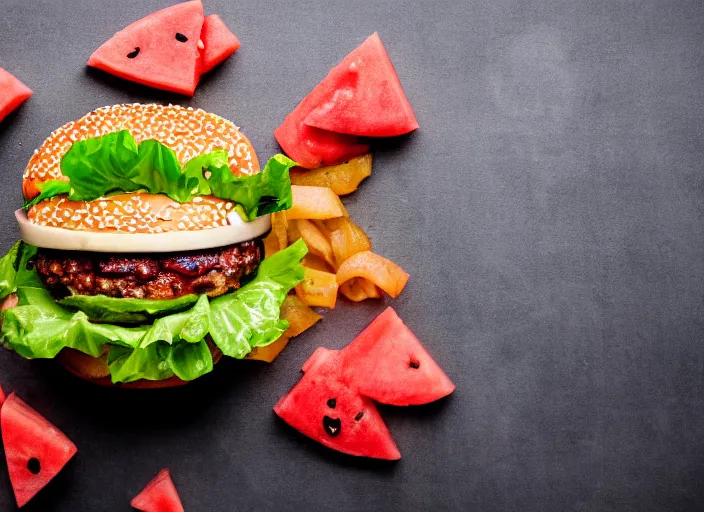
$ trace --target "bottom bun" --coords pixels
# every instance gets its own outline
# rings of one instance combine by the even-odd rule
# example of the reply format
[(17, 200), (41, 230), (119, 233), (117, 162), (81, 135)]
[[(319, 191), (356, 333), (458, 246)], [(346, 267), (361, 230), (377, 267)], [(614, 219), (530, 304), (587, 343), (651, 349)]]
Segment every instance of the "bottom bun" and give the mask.
[[(68, 372), (80, 378), (101, 386), (134, 389), (157, 389), (187, 385), (191, 381), (185, 381), (175, 376), (164, 380), (154, 381), (144, 379), (126, 383), (112, 383), (109, 373), (109, 368), (107, 364), (107, 349), (100, 357), (93, 357), (76, 350), (65, 347), (59, 354), (56, 359)], [(208, 344), (213, 358), (213, 364), (218, 363), (222, 356), (222, 352), (209, 340)]]

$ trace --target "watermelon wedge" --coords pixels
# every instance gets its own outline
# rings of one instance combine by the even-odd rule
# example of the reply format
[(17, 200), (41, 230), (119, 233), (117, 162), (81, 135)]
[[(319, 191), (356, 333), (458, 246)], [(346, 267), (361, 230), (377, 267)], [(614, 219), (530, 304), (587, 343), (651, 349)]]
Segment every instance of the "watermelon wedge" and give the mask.
[(342, 163), (367, 152), (370, 146), (357, 137), (387, 137), (408, 133), (418, 128), (418, 124), (392, 63), (377, 33), (375, 33), (331, 70), (328, 74), (299, 104), (284, 120), (274, 133), (279, 144), (286, 153), (302, 167), (311, 168)]
[(304, 376), (293, 389), (278, 402), (274, 409), (277, 415), (301, 433), (335, 450), (354, 455), (395, 460), (401, 456), (372, 400), (391, 405), (415, 405), (429, 403), (452, 393), (456, 388), (390, 306), (380, 315), (351, 343), (340, 351), (318, 347), (303, 365)]
[(329, 74), (318, 87), (325, 89), (324, 99), (303, 119), (306, 125), (333, 132), (368, 137), (386, 137), (402, 135), (418, 129), (418, 125), (412, 108), (405, 94), (397, 74), (378, 33), (374, 33), (360, 46), (346, 57)]
[(323, 166), (339, 164), (368, 152), (370, 146), (359, 141), (357, 137), (330, 132), (306, 125), (304, 121), (307, 116), (322, 100), (324, 90), (316, 88), (286, 117), (284, 121), (274, 132), (275, 137), (282, 149), (302, 167), (311, 169)]
[(150, 482), (131, 502), (132, 507), (144, 512), (185, 512), (182, 504), (172, 480), (168, 469), (162, 469)]
[(29, 501), (57, 475), (65, 465), (77, 452), (76, 446), (58, 429), (26, 404), (13, 393), (5, 401), (0, 412), (0, 425), (10, 479), (18, 506), (21, 507)]
[(32, 91), (15, 77), (4, 69), (0, 68), (0, 122), (18, 107), (32, 95)]
[(389, 307), (374, 320), (346, 347), (340, 351), (341, 363), (344, 373), (342, 380), (356, 389), (362, 395), (384, 404), (402, 406), (427, 404), (449, 395), (455, 390), (455, 386), (433, 359), (413, 333), (403, 322), (393, 308)]
[(206, 73), (227, 59), (239, 49), (240, 43), (236, 36), (230, 31), (221, 18), (217, 15), (210, 15), (205, 17), (200, 38), (204, 46), (201, 68), (202, 73)]
[(295, 387), (277, 403), (274, 409), (275, 413), (288, 424), (303, 434), (332, 449), (351, 455), (391, 460), (398, 460), (401, 455), (375, 405), (368, 399), (359, 395), (356, 391), (337, 379), (340, 372), (340, 359), (331, 352), (327, 358), (318, 359), (315, 365), (311, 364), (304, 365), (307, 369), (303, 377)]
[(133, 23), (117, 33), (94, 52), (88, 61), (88, 65), (102, 70), (124, 79), (133, 81), (150, 87), (192, 96), (200, 79), (200, 51), (198, 46), (204, 21), (203, 7), (200, 0), (192, 0), (169, 7), (153, 13)]

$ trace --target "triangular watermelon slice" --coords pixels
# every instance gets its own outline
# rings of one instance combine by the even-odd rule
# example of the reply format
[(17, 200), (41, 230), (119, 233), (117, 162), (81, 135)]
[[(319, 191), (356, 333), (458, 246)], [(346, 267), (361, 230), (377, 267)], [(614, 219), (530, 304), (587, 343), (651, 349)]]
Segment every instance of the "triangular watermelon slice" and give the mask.
[(419, 128), (416, 119), (393, 66), (379, 36), (375, 33), (331, 70), (328, 74), (299, 104), (273, 133), (282, 149), (302, 167), (309, 168), (338, 164), (367, 152), (370, 147), (356, 137), (384, 137), (404, 134)]
[(0, 426), (10, 479), (18, 506), (22, 507), (53, 479), (77, 452), (76, 446), (58, 429), (26, 404), (13, 393), (5, 401), (0, 412)]
[(162, 469), (150, 483), (131, 502), (132, 507), (144, 512), (185, 512), (172, 480), (168, 469)]
[(203, 42), (204, 48), (202, 55), (202, 63), (201, 67), (202, 73), (206, 73), (235, 53), (240, 48), (240, 43), (236, 36), (232, 33), (219, 16), (214, 14), (205, 17), (200, 38)]
[(399, 459), (400, 454), (372, 400), (391, 405), (413, 405), (430, 403), (451, 393), (456, 388), (390, 306), (380, 315), (351, 343), (340, 351), (318, 347), (303, 365), (304, 376), (292, 390), (277, 403), (274, 410), (283, 420), (303, 434), (331, 448), (348, 454), (386, 459)]
[(370, 145), (361, 143), (356, 136), (344, 135), (314, 128), (305, 124), (304, 120), (307, 116), (322, 100), (325, 91), (317, 87), (285, 118), (283, 123), (274, 131), (275, 138), (284, 151), (302, 167), (310, 169), (330, 165), (336, 165), (368, 152)]
[(392, 460), (398, 460), (401, 455), (375, 405), (368, 399), (362, 396), (336, 378), (340, 373), (339, 358), (331, 351), (328, 357), (319, 359), (314, 363), (304, 365), (306, 372), (296, 386), (275, 405), (274, 410), (278, 416), (291, 426), (303, 434), (332, 449), (352, 455)]
[(0, 122), (18, 107), (32, 95), (32, 91), (15, 77), (4, 69), (0, 68)]
[[(427, 404), (450, 394), (456, 389), (454, 385), (392, 308), (388, 308), (374, 320), (346, 347), (339, 352), (344, 375), (342, 380), (358, 390), (361, 394), (381, 403), (398, 406)], [(325, 354), (318, 354), (319, 359)]]
[(333, 132), (368, 137), (387, 137), (405, 134), (417, 129), (418, 125), (412, 108), (405, 94), (397, 74), (378, 34), (374, 33), (360, 46), (343, 59), (318, 86), (326, 91), (325, 99), (303, 119), (306, 125)]
[(124, 79), (130, 80), (147, 86), (192, 96), (200, 79), (200, 60), (199, 41), (204, 19), (203, 8), (200, 0), (194, 0), (174, 5), (153, 13), (130, 25), (116, 34), (93, 53), (87, 65), (100, 69)]

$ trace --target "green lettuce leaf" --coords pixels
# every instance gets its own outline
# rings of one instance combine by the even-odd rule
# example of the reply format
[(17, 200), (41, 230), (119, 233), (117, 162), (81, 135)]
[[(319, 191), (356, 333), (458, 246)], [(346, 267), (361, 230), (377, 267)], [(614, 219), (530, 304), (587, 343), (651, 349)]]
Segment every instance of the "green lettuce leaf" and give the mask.
[[(105, 323), (92, 323), (88, 311), (98, 305), (114, 310), (116, 314), (155, 311), (166, 314), (149, 300), (97, 298), (71, 299), (69, 303), (59, 304), (42, 285), (33, 269), (27, 265), (36, 248), (18, 243), (0, 262), (2, 289), (17, 293), (19, 302), (17, 307), (2, 312), (2, 327), (0, 331), (4, 345), (27, 358), (54, 358), (63, 348), (68, 347), (96, 357), (102, 354), (105, 344), (109, 346), (108, 362), (113, 382), (129, 382), (141, 379), (160, 380), (176, 375), (185, 380), (192, 380), (212, 370), (213, 361), (206, 341), (208, 334), (223, 353), (241, 359), (254, 348), (272, 343), (287, 329), (288, 323), (280, 318), (280, 307), (288, 292), (303, 279), (302, 257), (308, 252), (305, 243), (300, 239), (289, 247), (262, 261), (256, 276), (239, 290), (212, 300), (203, 294), (186, 310), (165, 315), (149, 324), (136, 327), (127, 327)], [(84, 305), (87, 311), (72, 309)]]
[(44, 286), (38, 274), (34, 268), (33, 262), (31, 261), (35, 256), (37, 252), (37, 247), (26, 244), (22, 242), (21, 244), (20, 257), (17, 266), (15, 281), (15, 288), (26, 287), (43, 288)]
[(19, 286), (30, 287), (44, 287), (38, 275), (34, 269), (30, 268), (30, 259), (36, 254), (37, 248), (23, 243), (20, 241), (13, 245), (6, 255), (0, 259), (0, 301), (15, 292)]
[[(283, 155), (276, 155), (269, 159), (263, 170), (255, 175), (235, 177), (230, 170), (226, 152), (219, 155), (215, 152), (203, 157), (198, 157), (186, 164), (185, 174), (194, 180), (198, 179), (198, 190), (207, 195), (212, 195), (235, 202), (243, 207), (246, 220), (251, 220), (259, 216), (289, 209), (292, 205), (292, 193), (290, 184), (289, 169), (297, 164)], [(210, 173), (209, 179), (203, 179), (203, 169)]]
[(158, 341), (162, 341), (172, 344), (177, 341), (182, 340), (191, 343), (196, 343), (205, 338), (209, 330), (209, 301), (207, 295), (202, 295), (194, 306), (190, 309), (181, 313), (172, 314), (156, 320), (153, 324), (147, 331), (139, 344), (139, 348), (146, 348), (150, 345)]
[(197, 343), (183, 343), (171, 345), (162, 342), (152, 344), (145, 348), (132, 350), (121, 347), (111, 347), (108, 356), (108, 364), (113, 382), (130, 382), (141, 379), (152, 380), (161, 380), (169, 378), (175, 375), (185, 381), (193, 380), (212, 371), (213, 367), (212, 355), (206, 341), (203, 340)]
[(191, 294), (174, 299), (164, 300), (158, 300), (127, 298), (117, 298), (100, 295), (91, 296), (83, 295), (72, 295), (58, 301), (61, 305), (75, 308), (86, 313), (93, 321), (124, 323), (134, 324), (148, 321), (151, 317), (183, 310), (196, 303), (199, 299), (199, 295)]
[(267, 345), (278, 339), (288, 327), (288, 322), (280, 319), (280, 306), (290, 290), (303, 280), (304, 271), (300, 262), (307, 252), (307, 245), (300, 239), (285, 250), (276, 253), (262, 262), (255, 278), (236, 292), (212, 300), (210, 304), (210, 334), (216, 344), (225, 355), (237, 358), (244, 358), (254, 347)]
[(145, 140), (138, 145), (129, 131), (123, 130), (102, 136), (75, 142), (60, 161), (63, 175), (69, 178), (69, 182), (54, 180), (44, 183), (39, 196), (24, 206), (29, 207), (57, 195), (68, 195), (69, 199), (77, 201), (91, 201), (114, 193), (126, 193), (144, 190), (153, 194), (163, 194), (180, 203), (192, 201), (196, 195), (211, 195), (237, 203), (246, 221), (261, 215), (291, 208), (292, 198), (289, 169), (297, 164), (283, 155), (272, 156), (261, 172), (251, 176), (234, 176), (230, 170), (227, 151), (220, 149), (194, 158), (182, 168), (173, 150), (156, 140)]
[(82, 312), (71, 313), (57, 304), (49, 292), (43, 288), (22, 288), (17, 290), (20, 305), (2, 312), (2, 334), (4, 345), (26, 358), (53, 358), (66, 346), (96, 357), (102, 355), (104, 344), (112, 344), (136, 347), (145, 333), (145, 328), (128, 328), (107, 324), (95, 324), (90, 322), (88, 316)]
[(185, 381), (193, 380), (213, 370), (213, 363), (212, 354), (205, 339), (197, 343), (182, 343), (171, 345), (167, 345), (160, 343), (157, 348), (160, 357), (164, 358), (170, 368), (176, 376)]
[(15, 291), (16, 287), (15, 283), (17, 272), (16, 268), (21, 248), (24, 244), (21, 242), (16, 242), (11, 248), (5, 256), (0, 261), (0, 299), (3, 299)]

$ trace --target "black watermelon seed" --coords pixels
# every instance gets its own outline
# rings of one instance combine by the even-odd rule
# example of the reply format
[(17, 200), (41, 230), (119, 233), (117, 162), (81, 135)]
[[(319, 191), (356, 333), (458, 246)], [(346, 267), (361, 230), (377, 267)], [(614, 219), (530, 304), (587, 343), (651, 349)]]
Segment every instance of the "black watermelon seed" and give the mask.
[(183, 35), (185, 34), (177, 33), (175, 36), (176, 40), (183, 43), (187, 42), (188, 40), (187, 36)]
[(40, 461), (36, 458), (30, 458), (27, 464), (27, 467), (30, 472), (35, 475), (39, 474), (41, 470), (41, 465)]
[(327, 401), (328, 408), (329, 407), (334, 409), (336, 406), (336, 399), (334, 398), (332, 398)]
[(341, 422), (339, 418), (334, 419), (324, 415), (323, 420), (323, 426), (325, 430), (330, 436), (334, 437), (340, 434), (341, 430)]
[(362, 418), (364, 414), (363, 411), (360, 411), (354, 418), (355, 421), (360, 421)]
[(132, 59), (136, 58), (140, 51), (140, 48), (136, 46), (135, 50), (127, 55), (128, 58)]
[(420, 362), (416, 360), (411, 360), (409, 364), (409, 367), (414, 369), (418, 369), (420, 365)]

